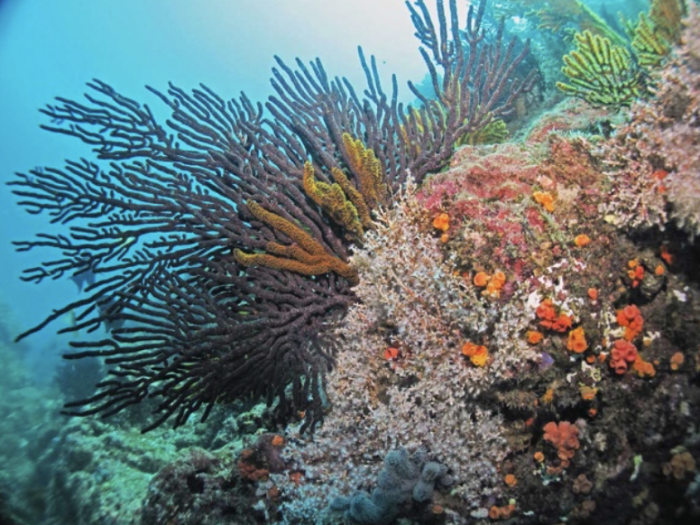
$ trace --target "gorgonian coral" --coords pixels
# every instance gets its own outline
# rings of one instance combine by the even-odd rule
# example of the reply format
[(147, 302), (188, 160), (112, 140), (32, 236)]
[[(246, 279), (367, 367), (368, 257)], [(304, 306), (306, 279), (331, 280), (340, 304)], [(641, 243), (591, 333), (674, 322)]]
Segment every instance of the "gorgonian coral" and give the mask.
[(333, 345), (329, 329), (357, 299), (351, 288), (357, 273), (348, 264), (349, 245), (361, 242), (364, 231), (373, 228), (372, 212), (403, 184), (409, 171), (417, 180), (445, 165), (457, 139), (509, 114), (517, 97), (532, 85), (533, 75), (521, 76), (517, 71), (528, 50), (503, 45), (503, 24), (491, 44), (484, 41), (484, 1), (469, 10), (465, 26), (459, 24), (455, 0), (437, 2), (438, 21), (435, 25), (423, 0), (409, 6), (437, 98), (431, 101), (410, 86), (420, 103), (415, 109), (399, 104), (395, 77), (389, 94), (383, 90), (374, 58), (359, 54), (368, 85), (362, 98), (344, 78), (329, 79), (320, 61), (296, 63), (295, 70), (278, 58), (272, 81), (275, 94), (262, 105), (245, 97), (226, 101), (203, 86), (188, 93), (171, 85), (166, 93), (149, 88), (172, 112), (162, 123), (148, 107), (122, 95), (103, 82), (93, 81), (85, 104), (61, 98), (43, 110), (52, 122), (43, 128), (75, 137), (92, 147), (96, 160), (69, 161), (64, 168), (35, 169), (10, 183), (30, 213), (49, 213), (52, 222), (69, 226), (65, 234), (39, 234), (35, 240), (16, 243), (20, 252), (44, 246), (61, 255), (24, 273), (27, 281), (95, 275), (81, 298), (55, 311), (43, 322), (18, 337), (30, 335), (71, 310), (77, 312), (77, 324), (65, 330), (96, 330), (101, 324), (112, 327), (105, 339), (73, 342), (68, 358), (103, 357), (110, 372), (92, 397), (67, 404), (69, 414), (111, 414), (153, 397), (156, 415), (145, 430), (172, 418), (177, 426), (202, 407), (204, 419), (215, 403), (244, 398), (278, 399), (282, 416), (304, 412), (306, 428), (321, 420), (323, 377), (332, 364)]

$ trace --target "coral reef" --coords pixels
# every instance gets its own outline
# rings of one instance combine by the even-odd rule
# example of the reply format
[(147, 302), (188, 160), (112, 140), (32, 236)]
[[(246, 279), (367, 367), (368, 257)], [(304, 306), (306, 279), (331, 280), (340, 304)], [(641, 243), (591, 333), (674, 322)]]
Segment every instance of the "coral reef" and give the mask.
[[(113, 418), (71, 420), (59, 433), (47, 433), (31, 454), (37, 466), (27, 478), (47, 494), (40, 515), (73, 523), (276, 523), (290, 525), (553, 523), (694, 524), (700, 515), (700, 288), (698, 284), (698, 126), (699, 8), (691, 2), (682, 34), (676, 35), (672, 0), (655, 0), (644, 27), (675, 45), (652, 78), (655, 94), (615, 113), (570, 97), (505, 142), (481, 145), (479, 138), (497, 130), (531, 80), (515, 74), (524, 54), (502, 44), (504, 26), (500, 23), (490, 44), (483, 27), (485, 3), (470, 7), (462, 34), (454, 1), (439, 3), (436, 25), (422, 0), (409, 6), (437, 97), (416, 108), (399, 106), (381, 89), (375, 61), (362, 59), (369, 86), (362, 101), (342, 79), (329, 81), (319, 61), (293, 70), (278, 60), (267, 117), (245, 98), (226, 103), (205, 88), (187, 94), (174, 87), (160, 96), (175, 113), (168, 125), (177, 141), (156, 123), (148, 109), (97, 82), (95, 88), (125, 115), (119, 121), (107, 110), (63, 100), (47, 112), (72, 124), (49, 128), (93, 143), (99, 157), (115, 161), (109, 176), (88, 162), (22, 176), (12, 185), (30, 210), (50, 212), (57, 222), (99, 214), (89, 229), (73, 226), (69, 236), (46, 236), (18, 245), (26, 250), (44, 243), (63, 251), (63, 258), (28, 271), (27, 280), (95, 272), (76, 307), (78, 328), (119, 321), (103, 342), (74, 341), (75, 357), (100, 356), (111, 374), (91, 397), (68, 407)], [(605, 66), (603, 39), (584, 35), (592, 67)], [(21, 405), (23, 384), (14, 384), (8, 402)], [(206, 423), (188, 419), (203, 407)], [(18, 425), (15, 412), (3, 408), (4, 417)], [(178, 428), (158, 426), (172, 416)], [(579, 2), (555, 2), (574, 10)], [(91, 133), (97, 125), (115, 133)]]
[(323, 419), (324, 377), (333, 364), (333, 328), (357, 298), (351, 287), (356, 281), (356, 271), (347, 264), (352, 244), (362, 242), (363, 231), (372, 227), (371, 212), (403, 184), (409, 173), (418, 181), (447, 164), (456, 142), (467, 134), (496, 134), (498, 119), (512, 112), (517, 99), (532, 88), (536, 72), (519, 73), (529, 47), (505, 39), (503, 22), (489, 41), (485, 41), (484, 1), (469, 7), (465, 23), (460, 24), (455, 1), (436, 0), (437, 21), (422, 0), (408, 6), (436, 97), (430, 100), (408, 83), (419, 102), (415, 109), (397, 103), (399, 89), (394, 78), (390, 92), (383, 91), (375, 58), (359, 53), (367, 84), (362, 99), (344, 78), (330, 79), (319, 60), (292, 68), (278, 58), (271, 83), (275, 93), (264, 103), (253, 104), (244, 94), (227, 102), (203, 86), (190, 93), (171, 85), (166, 93), (149, 88), (172, 112), (164, 124), (145, 106), (122, 95), (104, 82), (93, 81), (85, 104), (62, 98), (42, 111), (52, 120), (43, 128), (77, 138), (92, 148), (96, 161), (68, 161), (63, 169), (45, 168), (18, 175), (10, 184), (25, 209), (67, 226), (67, 234), (38, 234), (34, 240), (15, 243), (21, 252), (43, 247), (58, 253), (55, 259), (26, 270), (23, 279), (37, 283), (50, 278), (91, 276), (82, 296), (17, 337), (26, 337), (73, 310), (78, 323), (62, 331), (94, 330), (103, 324), (111, 327), (109, 337), (99, 341), (74, 341), (67, 359), (105, 358), (108, 378), (100, 382), (94, 395), (67, 403), (66, 413), (73, 415), (113, 414), (147, 399), (159, 398), (145, 432), (169, 420), (177, 427), (200, 410), (204, 420), (217, 403), (252, 398), (274, 403), (282, 421), (304, 414), (305, 428), (312, 430)]
[(680, 45), (676, 47), (672, 57), (653, 78), (656, 88), (655, 97), (633, 104), (630, 121), (618, 127), (612, 139), (601, 147), (601, 155), (608, 168), (612, 184), (612, 200), (604, 207), (612, 222), (623, 229), (665, 228), (671, 217), (692, 238), (700, 233), (700, 157), (697, 146), (700, 139), (698, 128), (700, 62), (699, 33), (700, 17), (697, 5), (691, 2), (689, 6), (689, 17), (685, 20)]

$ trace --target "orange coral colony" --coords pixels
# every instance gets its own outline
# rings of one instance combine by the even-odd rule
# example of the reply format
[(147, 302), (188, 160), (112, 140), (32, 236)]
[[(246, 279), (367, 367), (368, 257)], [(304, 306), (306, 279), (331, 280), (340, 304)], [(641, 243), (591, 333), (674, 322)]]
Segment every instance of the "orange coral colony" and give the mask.
[(482, 367), (486, 365), (488, 360), (489, 355), (488, 351), (486, 347), (482, 345), (476, 345), (470, 342), (466, 342), (462, 348), (462, 354), (470, 358), (470, 360), (475, 366)]
[(638, 354), (636, 347), (628, 341), (624, 339), (619, 339), (614, 342), (611, 352), (610, 366), (618, 375), (622, 375), (627, 371), (629, 363), (633, 363), (637, 360)]
[(639, 310), (636, 305), (629, 305), (616, 312), (616, 318), (619, 325), (625, 327), (624, 340), (631, 341), (642, 331), (643, 325), (643, 319)]
[(533, 199), (545, 209), (549, 212), (554, 212), (554, 198), (549, 192), (545, 192), (535, 191), (532, 195)]
[(563, 313), (557, 314), (552, 302), (551, 299), (546, 299), (536, 308), (536, 315), (539, 320), (540, 318), (540, 325), (548, 329), (559, 332), (564, 332), (571, 327), (572, 321), (571, 317)]
[(474, 285), (481, 288), (486, 288), (482, 291), (482, 295), (497, 299), (500, 295), (500, 291), (506, 281), (506, 275), (501, 271), (496, 271), (492, 276), (482, 271), (481, 271), (474, 275), (473, 281)]
[(512, 515), (515, 509), (515, 504), (510, 504), (505, 506), (501, 507), (494, 505), (489, 509), (489, 518), (493, 520), (509, 519)]
[(506, 277), (504, 273), (500, 271), (496, 271), (488, 283), (485, 290), (482, 293), (482, 295), (486, 295), (493, 298), (497, 298), (500, 296), (500, 292), (506, 280)]
[(569, 336), (567, 344), (567, 349), (575, 353), (582, 353), (589, 347), (585, 338), (585, 333), (583, 327), (579, 327), (569, 332)]
[(576, 425), (566, 421), (563, 421), (558, 424), (554, 422), (547, 423), (544, 427), (544, 439), (552, 444), (557, 448), (558, 454), (562, 467), (567, 467), (580, 445), (578, 438), (579, 430)]
[(591, 241), (591, 239), (585, 234), (580, 234), (575, 237), (574, 242), (575, 245), (580, 248), (587, 246)]
[(445, 233), (449, 228), (449, 215), (446, 213), (440, 213), (434, 218), (433, 223), (433, 227)]
[(632, 287), (635, 288), (640, 284), (644, 277), (645, 272), (644, 268), (637, 259), (633, 259), (628, 262), (629, 269), (627, 272), (628, 276), (632, 281)]
[(637, 376), (641, 378), (650, 378), (655, 377), (656, 371), (652, 363), (645, 360), (639, 355), (633, 364), (633, 369)]

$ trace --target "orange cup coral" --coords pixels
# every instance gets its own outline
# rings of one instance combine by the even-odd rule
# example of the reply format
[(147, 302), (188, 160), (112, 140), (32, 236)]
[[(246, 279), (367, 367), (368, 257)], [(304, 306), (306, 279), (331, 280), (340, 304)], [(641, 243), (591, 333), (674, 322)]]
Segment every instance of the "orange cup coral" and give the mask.
[(624, 340), (631, 341), (643, 330), (643, 319), (639, 310), (636, 305), (629, 305), (616, 312), (616, 318), (619, 325), (625, 327)]
[(574, 242), (575, 245), (580, 248), (587, 246), (591, 241), (591, 239), (585, 234), (580, 234), (575, 237)]
[(532, 195), (533, 199), (539, 204), (546, 210), (551, 213), (554, 209), (554, 198), (549, 192), (545, 192), (535, 191)]
[(446, 213), (440, 213), (434, 218), (433, 223), (433, 227), (444, 232), (446, 232), (449, 228), (449, 215)]
[(474, 285), (478, 287), (484, 287), (487, 285), (491, 278), (492, 277), (482, 271), (480, 271), (474, 276), (473, 281)]
[(560, 332), (564, 332), (572, 326), (572, 318), (562, 313), (557, 314), (552, 302), (550, 298), (543, 300), (536, 310), (536, 315), (540, 321), (540, 325), (545, 328)]
[(544, 427), (544, 439), (553, 444), (557, 449), (562, 468), (568, 466), (576, 451), (580, 447), (580, 443), (578, 439), (579, 431), (578, 427), (574, 424), (566, 421), (563, 421), (558, 424), (554, 422), (547, 423)]
[(526, 332), (527, 342), (534, 345), (537, 344), (542, 340), (544, 336), (541, 332), (537, 331), (530, 330)]
[(624, 339), (619, 339), (614, 342), (611, 352), (610, 367), (614, 369), (617, 374), (622, 375), (627, 371), (629, 363), (634, 363), (638, 357), (638, 353), (636, 347), (628, 341)]
[(384, 356), (387, 361), (391, 361), (397, 359), (399, 355), (399, 351), (398, 348), (394, 347), (389, 347), (384, 351)]
[(569, 336), (567, 344), (567, 349), (575, 353), (582, 353), (589, 347), (585, 338), (585, 333), (583, 327), (579, 327), (569, 332)]
[(466, 342), (463, 346), (461, 351), (463, 355), (469, 357), (471, 362), (476, 366), (481, 367), (485, 366), (487, 364), (489, 355), (488, 351), (486, 347), (482, 345), (476, 345), (471, 342)]

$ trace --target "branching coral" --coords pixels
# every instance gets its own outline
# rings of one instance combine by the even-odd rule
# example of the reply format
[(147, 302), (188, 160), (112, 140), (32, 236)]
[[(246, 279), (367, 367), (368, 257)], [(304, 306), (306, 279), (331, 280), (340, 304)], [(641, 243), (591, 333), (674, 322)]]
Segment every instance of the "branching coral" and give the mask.
[[(529, 320), (520, 306), (522, 299), (490, 309), (488, 299), (480, 297), (479, 290), (453, 271), (454, 261), (444, 260), (439, 239), (433, 236), (431, 217), (410, 189), (399, 195), (391, 209), (377, 213), (376, 228), (366, 234), (364, 246), (350, 260), (359, 272), (360, 282), (354, 289), (361, 301), (351, 308), (339, 333), (344, 343), (327, 386), (333, 409), (310, 443), (290, 447), (290, 459), (293, 465), (315, 466), (305, 487), (287, 487), (296, 495), (329, 501), (335, 493), (347, 494), (359, 481), (380, 468), (383, 452), (399, 445), (413, 451), (424, 446), (432, 458), (450, 468), (455, 482), (453, 490), (466, 506), (479, 506), (483, 498), (500, 490), (496, 468), (507, 449), (500, 416), (491, 412), (480, 395), (510, 376), (536, 354), (520, 336)], [(466, 341), (478, 341), (489, 331), (488, 361), (476, 366), (460, 351)], [(382, 356), (389, 343), (401, 350), (389, 364)], [(290, 503), (289, 513), (298, 512), (297, 503)], [(484, 345), (473, 345), (475, 357)], [(455, 454), (455, 446), (470, 443)]]
[(594, 105), (617, 106), (629, 106), (640, 94), (641, 73), (635, 65), (629, 52), (626, 47), (612, 44), (608, 38), (592, 34), (589, 30), (575, 35), (576, 50), (563, 57), (565, 65), (561, 71), (568, 77), (570, 84), (558, 82), (556, 86), (566, 94), (581, 98)]

